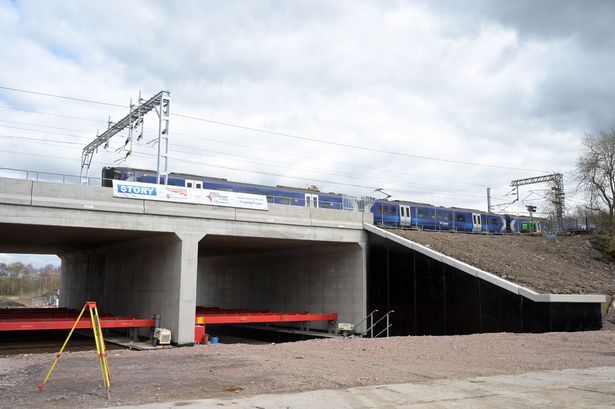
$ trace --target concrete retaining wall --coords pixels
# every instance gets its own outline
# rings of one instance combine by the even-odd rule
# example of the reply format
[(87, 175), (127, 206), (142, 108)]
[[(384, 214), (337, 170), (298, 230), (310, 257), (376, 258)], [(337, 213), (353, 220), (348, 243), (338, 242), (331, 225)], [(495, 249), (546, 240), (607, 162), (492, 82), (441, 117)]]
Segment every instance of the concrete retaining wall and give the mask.
[(597, 295), (576, 295), (540, 294), (448, 257), (415, 243), (373, 226), (365, 226), (370, 232), (368, 242), (368, 309), (394, 310), (392, 333), (396, 335), (449, 335), (485, 332), (534, 332), (596, 330), (601, 328), (602, 324), (600, 308), (605, 296)]

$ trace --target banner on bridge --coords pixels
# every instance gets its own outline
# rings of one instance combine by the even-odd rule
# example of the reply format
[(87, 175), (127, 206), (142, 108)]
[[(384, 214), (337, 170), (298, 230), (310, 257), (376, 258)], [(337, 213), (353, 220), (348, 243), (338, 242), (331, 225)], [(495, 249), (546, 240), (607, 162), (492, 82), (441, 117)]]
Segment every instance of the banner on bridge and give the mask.
[(116, 197), (184, 203), (199, 204), (219, 206), (260, 210), (268, 210), (267, 196), (261, 195), (194, 188), (189, 188), (180, 186), (162, 185), (134, 182), (119, 180), (113, 180), (113, 196)]

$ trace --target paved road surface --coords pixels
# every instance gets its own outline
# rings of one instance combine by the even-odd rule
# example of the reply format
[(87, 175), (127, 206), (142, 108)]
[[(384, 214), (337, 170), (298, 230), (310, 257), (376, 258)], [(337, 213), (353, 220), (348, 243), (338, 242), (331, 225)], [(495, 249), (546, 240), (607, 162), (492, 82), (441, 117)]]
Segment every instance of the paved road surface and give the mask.
[(216, 408), (235, 409), (293, 409), (334, 408), (338, 409), (397, 408), (526, 408), (534, 407), (547, 408), (615, 408), (615, 367), (599, 367), (586, 369), (570, 369), (555, 371), (530, 372), (516, 375), (505, 375), (459, 379), (439, 380), (427, 383), (416, 384), (410, 383), (360, 387), (335, 390), (321, 390), (297, 393), (260, 395), (238, 399), (226, 398), (176, 402), (120, 407), (126, 409), (148, 408), (155, 409), (177, 408), (202, 409)]

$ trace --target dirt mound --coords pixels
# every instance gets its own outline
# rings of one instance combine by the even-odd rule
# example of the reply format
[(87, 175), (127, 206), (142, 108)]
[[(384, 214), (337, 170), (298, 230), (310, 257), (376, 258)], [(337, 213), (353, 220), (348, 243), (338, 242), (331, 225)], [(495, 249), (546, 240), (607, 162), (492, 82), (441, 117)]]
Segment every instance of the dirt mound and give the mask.
[(462, 233), (390, 230), (394, 233), (503, 278), (541, 293), (582, 294), (598, 294), (615, 295), (615, 263), (592, 245), (590, 236), (578, 235), (549, 238), (541, 236), (466, 234)]

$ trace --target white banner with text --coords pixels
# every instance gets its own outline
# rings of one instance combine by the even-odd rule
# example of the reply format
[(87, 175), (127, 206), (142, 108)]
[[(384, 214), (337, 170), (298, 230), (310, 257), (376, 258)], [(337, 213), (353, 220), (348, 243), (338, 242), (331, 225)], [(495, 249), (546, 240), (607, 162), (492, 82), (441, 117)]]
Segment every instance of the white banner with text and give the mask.
[(161, 185), (126, 181), (120, 180), (113, 180), (113, 196), (116, 197), (151, 200), (220, 206), (261, 210), (268, 210), (267, 196), (263, 195), (213, 190), (182, 187), (182, 186)]

